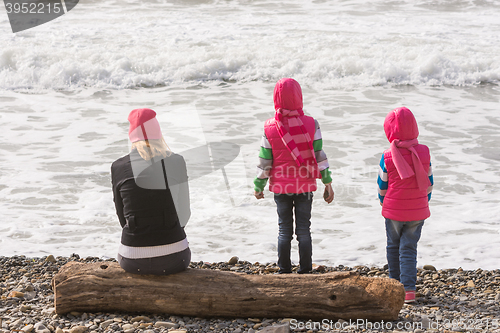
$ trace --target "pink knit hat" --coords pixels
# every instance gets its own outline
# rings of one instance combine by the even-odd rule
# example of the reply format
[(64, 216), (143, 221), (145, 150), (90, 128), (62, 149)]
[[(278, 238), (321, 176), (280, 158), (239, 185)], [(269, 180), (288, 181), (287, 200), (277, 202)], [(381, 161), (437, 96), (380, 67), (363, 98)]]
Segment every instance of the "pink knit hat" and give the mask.
[(128, 121), (130, 122), (129, 133), (129, 137), (131, 142), (133, 142), (150, 139), (162, 139), (162, 134), (159, 123), (156, 118), (156, 112), (150, 109), (146, 108), (141, 109), (135, 109), (131, 111), (128, 117)]

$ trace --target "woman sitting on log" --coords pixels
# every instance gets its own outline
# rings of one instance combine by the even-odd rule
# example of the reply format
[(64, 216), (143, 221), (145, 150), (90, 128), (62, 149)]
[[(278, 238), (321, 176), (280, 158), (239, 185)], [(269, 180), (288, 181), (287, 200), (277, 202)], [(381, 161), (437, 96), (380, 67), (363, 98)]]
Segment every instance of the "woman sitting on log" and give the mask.
[(118, 253), (118, 262), (124, 270), (131, 273), (144, 274), (167, 275), (185, 270), (190, 263), (191, 255), (184, 228), (190, 216), (189, 191), (188, 187), (186, 165), (182, 156), (172, 153), (163, 138), (159, 124), (156, 118), (156, 112), (150, 109), (134, 109), (128, 117), (130, 123), (129, 136), (132, 146), (131, 153), (116, 160), (111, 167), (111, 176), (115, 207), (122, 229), (121, 243)]

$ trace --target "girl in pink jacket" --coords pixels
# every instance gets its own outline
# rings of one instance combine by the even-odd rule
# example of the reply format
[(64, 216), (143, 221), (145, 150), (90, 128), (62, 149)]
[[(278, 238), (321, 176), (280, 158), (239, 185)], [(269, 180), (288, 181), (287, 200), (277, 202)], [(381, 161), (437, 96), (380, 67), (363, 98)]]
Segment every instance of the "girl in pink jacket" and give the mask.
[(275, 117), (268, 119), (265, 123), (259, 158), (258, 174), (254, 181), (254, 194), (257, 199), (264, 198), (263, 191), (269, 178), (269, 190), (274, 193), (274, 199), (277, 205), (279, 229), (278, 246), (278, 264), (280, 274), (292, 272), (290, 256), (294, 217), (295, 212), (295, 232), (299, 245), (300, 268), (297, 273), (309, 273), (312, 269), (312, 243), (310, 231), (310, 223), (313, 193), (317, 188), (315, 179), (320, 178), (325, 185), (325, 201), (329, 203), (333, 201), (334, 194), (331, 184), (331, 179), (327, 157), (322, 149), (322, 139), (319, 124), (314, 118), (304, 115), (301, 88), (298, 82), (290, 78), (278, 80), (274, 90)]
[(385, 133), (390, 143), (390, 148), (383, 153), (380, 163), (378, 182), (379, 188), (379, 197), (382, 208), (382, 214), (386, 221), (387, 246), (386, 250), (390, 277), (402, 282), (406, 291), (405, 302), (415, 302), (416, 279), (417, 273), (416, 265), (417, 246), (424, 220), (430, 216), (428, 201), (430, 200), (433, 183), (432, 171), (428, 146), (419, 144), (417, 138), (419, 134), (417, 123), (414, 116), (410, 110), (404, 107), (393, 109), (386, 117), (384, 124)]

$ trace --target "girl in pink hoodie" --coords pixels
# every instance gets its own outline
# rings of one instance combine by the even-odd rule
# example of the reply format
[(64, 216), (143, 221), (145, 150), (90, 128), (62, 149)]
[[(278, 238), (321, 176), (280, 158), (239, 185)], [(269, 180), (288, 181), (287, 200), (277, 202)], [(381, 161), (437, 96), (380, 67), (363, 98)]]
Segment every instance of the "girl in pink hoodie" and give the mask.
[(417, 245), (424, 222), (430, 215), (428, 202), (430, 198), (433, 185), (433, 180), (429, 149), (426, 145), (419, 144), (417, 138), (419, 134), (417, 123), (414, 116), (410, 110), (404, 107), (393, 109), (387, 116), (384, 123), (385, 132), (391, 147), (383, 153), (380, 163), (378, 182), (379, 188), (379, 199), (382, 206), (382, 214), (386, 220), (387, 248), (387, 257), (390, 277), (398, 280), (404, 285), (406, 293), (405, 302), (415, 302), (416, 279), (417, 271), (416, 267)]
[(324, 200), (329, 203), (333, 201), (334, 193), (332, 189), (328, 160), (322, 148), (322, 139), (319, 124), (314, 118), (304, 115), (301, 88), (298, 82), (290, 78), (285, 78), (278, 81), (274, 90), (274, 97), (275, 115), (265, 122), (259, 158), (258, 174), (254, 181), (255, 189), (254, 195), (258, 199), (264, 198), (263, 191), (269, 178), (269, 190), (274, 193), (274, 199), (277, 205), (279, 229), (278, 246), (278, 259), (279, 273), (292, 273), (290, 256), (294, 217), (295, 212), (295, 232), (299, 245), (300, 268), (298, 273), (309, 273), (312, 269), (312, 243), (310, 231), (310, 223), (313, 193), (317, 188), (315, 179), (320, 178), (325, 185)]

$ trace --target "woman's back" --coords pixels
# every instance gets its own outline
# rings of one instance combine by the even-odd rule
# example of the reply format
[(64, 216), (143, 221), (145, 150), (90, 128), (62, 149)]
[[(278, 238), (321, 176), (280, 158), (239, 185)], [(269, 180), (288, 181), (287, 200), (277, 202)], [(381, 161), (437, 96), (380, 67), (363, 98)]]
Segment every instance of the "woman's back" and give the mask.
[(131, 273), (148, 274), (173, 274), (186, 269), (190, 262), (191, 254), (184, 229), (190, 214), (186, 165), (182, 156), (172, 153), (166, 144), (161, 134), (161, 130), (154, 111), (149, 109), (135, 109), (129, 115), (130, 126), (129, 137), (132, 143), (131, 153), (115, 161), (111, 167), (111, 177), (115, 207), (122, 229), (121, 242), (118, 253), (118, 260), (122, 268)]

